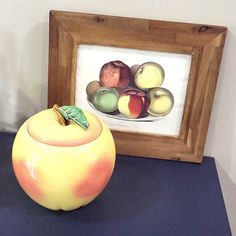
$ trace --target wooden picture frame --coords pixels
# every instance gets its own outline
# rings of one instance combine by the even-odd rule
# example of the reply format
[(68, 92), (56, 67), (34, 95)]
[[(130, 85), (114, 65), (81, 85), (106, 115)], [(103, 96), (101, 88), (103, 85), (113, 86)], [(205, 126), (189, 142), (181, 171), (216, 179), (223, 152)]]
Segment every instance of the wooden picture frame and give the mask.
[(204, 149), (216, 85), (227, 29), (227, 27), (163, 21), (99, 15), (94, 14), (76, 13), (57, 11), (50, 11), (49, 59), (48, 98), (48, 107), (52, 107), (56, 103), (60, 105), (75, 104), (76, 71), (77, 61), (77, 53), (78, 45), (82, 44), (101, 45), (117, 47), (159, 51), (164, 52), (190, 54), (192, 57), (180, 130), (179, 135), (146, 134), (135, 132), (112, 131), (113, 136), (116, 144), (117, 153), (126, 155), (147, 157), (201, 163)]

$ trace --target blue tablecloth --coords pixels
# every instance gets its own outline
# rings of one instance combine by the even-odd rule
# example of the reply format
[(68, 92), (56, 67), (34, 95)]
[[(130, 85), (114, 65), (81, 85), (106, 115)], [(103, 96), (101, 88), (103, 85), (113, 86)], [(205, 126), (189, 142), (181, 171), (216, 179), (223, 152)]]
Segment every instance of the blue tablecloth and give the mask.
[(27, 236), (68, 235), (91, 236), (95, 235), (104, 236), (153, 236), (226, 236), (231, 235), (227, 216), (216, 169), (214, 158), (204, 157), (202, 164), (194, 164), (143, 158), (128, 157), (118, 155), (114, 173), (108, 185), (99, 197), (87, 206), (71, 212), (55, 211), (48, 210), (36, 204), (25, 194), (16, 181), (11, 164), (11, 149), (15, 134), (0, 133), (0, 236)]

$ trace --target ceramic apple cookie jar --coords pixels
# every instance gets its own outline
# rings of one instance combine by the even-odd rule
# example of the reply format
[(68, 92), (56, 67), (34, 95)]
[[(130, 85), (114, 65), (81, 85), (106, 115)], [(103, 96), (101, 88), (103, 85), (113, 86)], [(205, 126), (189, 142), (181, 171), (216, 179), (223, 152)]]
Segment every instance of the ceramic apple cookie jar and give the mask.
[(109, 129), (101, 120), (94, 115), (90, 113), (73, 106), (65, 106), (61, 107), (55, 106), (51, 109), (43, 110), (30, 118), (22, 125), (18, 132), (14, 141), (12, 152), (12, 161), (15, 174), (18, 181), (25, 192), (35, 201), (39, 204), (47, 208), (54, 210), (72, 210), (78, 208), (87, 204), (100, 194), (108, 182), (113, 172), (115, 161), (115, 147), (113, 138)]

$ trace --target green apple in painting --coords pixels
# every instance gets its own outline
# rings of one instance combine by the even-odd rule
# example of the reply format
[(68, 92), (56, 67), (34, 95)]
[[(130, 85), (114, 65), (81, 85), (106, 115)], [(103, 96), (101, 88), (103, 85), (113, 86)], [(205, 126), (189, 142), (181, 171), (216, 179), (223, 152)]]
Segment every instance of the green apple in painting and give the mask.
[(83, 111), (89, 125), (86, 129), (78, 125), (72, 120), (67, 121), (67, 124), (62, 124), (58, 115), (53, 109), (47, 109), (36, 114), (27, 120), (21, 127), (17, 133), (13, 146), (12, 155), (13, 168), (18, 181), (23, 189), (34, 201), (47, 208), (54, 210), (72, 210), (85, 205), (92, 201), (104, 188), (108, 182), (112, 174), (115, 161), (115, 147), (113, 138), (109, 129), (103, 122), (91, 113)]
[(147, 110), (150, 115), (155, 116), (164, 116), (170, 113), (173, 107), (174, 103), (174, 98), (172, 94), (169, 90), (166, 89), (161, 87), (151, 89), (148, 93), (148, 95), (150, 102), (149, 106)]
[(118, 106), (118, 102), (119, 94), (116, 90), (117, 89), (111, 88), (101, 87), (101, 88), (97, 90), (93, 96), (92, 103), (96, 109), (102, 112), (106, 113), (110, 113), (116, 111)]
[(118, 92), (115, 88), (111, 88), (103, 87), (101, 86), (99, 81), (93, 81), (89, 83), (86, 88), (86, 92), (88, 99), (93, 105), (96, 109), (100, 111), (105, 113), (109, 113), (113, 112), (117, 110), (119, 93)]

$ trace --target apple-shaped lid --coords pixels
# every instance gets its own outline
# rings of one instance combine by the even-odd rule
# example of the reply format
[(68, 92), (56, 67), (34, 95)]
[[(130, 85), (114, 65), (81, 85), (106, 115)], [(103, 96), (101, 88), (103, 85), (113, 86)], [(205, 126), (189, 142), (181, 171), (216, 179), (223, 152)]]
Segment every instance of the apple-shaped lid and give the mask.
[(48, 109), (40, 112), (36, 114), (29, 119), (27, 123), (27, 128), (28, 132), (32, 138), (42, 143), (49, 145), (65, 147), (70, 147), (82, 145), (89, 143), (98, 138), (101, 133), (103, 128), (102, 124), (98, 118), (94, 115), (88, 112), (84, 111), (83, 112), (87, 120), (89, 125), (87, 129), (85, 129), (79, 125), (74, 122), (73, 120), (69, 120), (67, 125), (62, 125), (59, 117), (57, 113), (52, 109)]

